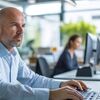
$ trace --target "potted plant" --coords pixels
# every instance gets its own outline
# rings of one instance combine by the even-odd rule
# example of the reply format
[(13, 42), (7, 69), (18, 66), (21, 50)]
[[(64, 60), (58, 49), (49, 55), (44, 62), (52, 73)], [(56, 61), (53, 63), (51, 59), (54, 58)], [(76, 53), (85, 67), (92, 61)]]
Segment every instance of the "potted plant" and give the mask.
[(68, 23), (63, 23), (60, 28), (62, 36), (63, 36), (63, 40), (64, 44), (66, 39), (67, 41), (67, 38), (74, 34), (78, 34), (82, 36), (83, 40), (83, 44), (84, 43), (86, 35), (86, 33), (89, 33), (87, 32), (94, 34), (96, 34), (96, 29), (95, 25), (93, 25), (84, 21), (80, 20), (82, 21), (79, 21), (75, 23), (72, 22)]

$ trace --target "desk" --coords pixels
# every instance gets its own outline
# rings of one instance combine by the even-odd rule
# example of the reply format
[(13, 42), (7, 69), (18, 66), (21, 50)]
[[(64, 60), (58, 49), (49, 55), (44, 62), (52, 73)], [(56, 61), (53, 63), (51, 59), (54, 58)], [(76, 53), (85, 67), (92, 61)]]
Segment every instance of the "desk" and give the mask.
[(62, 73), (64, 74), (55, 75), (54, 78), (57, 79), (63, 79), (67, 80), (74, 79), (81, 80), (94, 81), (100, 81), (100, 72), (96, 72), (98, 73), (95, 75), (92, 76), (94, 77), (76, 77), (76, 71), (78, 70), (73, 70), (73, 71)]
[(98, 81), (84, 81), (84, 83), (86, 83), (86, 84), (89, 88), (93, 88), (91, 89), (98, 92), (100, 92), (100, 82)]

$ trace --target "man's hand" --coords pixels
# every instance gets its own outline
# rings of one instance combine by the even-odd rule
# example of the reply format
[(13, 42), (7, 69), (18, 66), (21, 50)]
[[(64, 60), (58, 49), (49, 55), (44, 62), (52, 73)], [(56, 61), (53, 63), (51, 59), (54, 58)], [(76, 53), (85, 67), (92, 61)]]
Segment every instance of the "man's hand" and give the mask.
[(51, 90), (50, 93), (50, 99), (48, 100), (65, 100), (69, 99), (76, 100), (83, 100), (83, 98), (81, 94), (76, 90), (68, 86), (64, 87), (63, 87), (56, 90)]
[(84, 89), (84, 91), (88, 89), (89, 88), (85, 85), (86, 84), (79, 80), (72, 80), (70, 81), (66, 81), (61, 83), (61, 87), (69, 86), (75, 89), (77, 89), (83, 91)]

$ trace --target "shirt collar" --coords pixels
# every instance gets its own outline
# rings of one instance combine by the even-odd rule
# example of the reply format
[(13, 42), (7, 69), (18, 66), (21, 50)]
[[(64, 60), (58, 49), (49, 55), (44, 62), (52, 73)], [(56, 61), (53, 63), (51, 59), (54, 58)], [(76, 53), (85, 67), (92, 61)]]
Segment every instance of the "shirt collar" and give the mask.
[(17, 52), (16, 53), (15, 47), (12, 53), (8, 51), (8, 50), (0, 41), (0, 58), (2, 56), (11, 55), (11, 53), (14, 57), (15, 56)]

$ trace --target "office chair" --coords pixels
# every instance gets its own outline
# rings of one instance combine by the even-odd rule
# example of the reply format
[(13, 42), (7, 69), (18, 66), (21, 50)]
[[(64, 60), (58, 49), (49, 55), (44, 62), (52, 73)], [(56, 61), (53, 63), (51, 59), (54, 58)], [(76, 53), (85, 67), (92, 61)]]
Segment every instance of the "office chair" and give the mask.
[(49, 64), (48, 63), (44, 57), (39, 57), (37, 60), (36, 69), (36, 73), (37, 73), (44, 76), (49, 77), (51, 77), (50, 74)]

